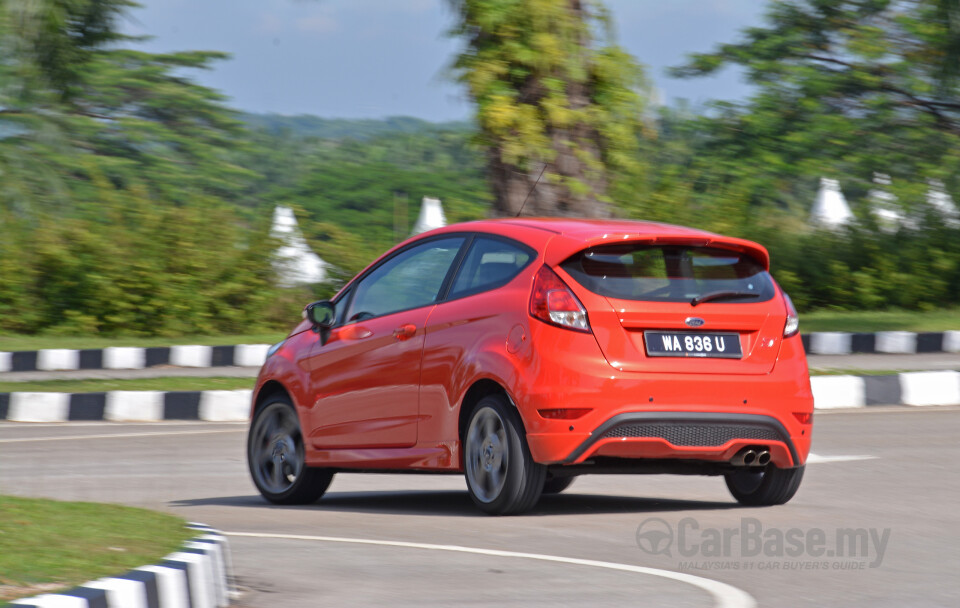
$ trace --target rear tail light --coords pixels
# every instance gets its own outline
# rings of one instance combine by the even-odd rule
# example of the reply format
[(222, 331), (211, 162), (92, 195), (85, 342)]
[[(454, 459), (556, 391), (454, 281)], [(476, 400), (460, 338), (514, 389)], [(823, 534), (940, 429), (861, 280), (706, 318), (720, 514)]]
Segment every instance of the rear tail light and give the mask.
[(529, 308), (530, 315), (545, 322), (566, 328), (586, 332), (591, 332), (585, 309), (574, 294), (553, 270), (544, 264), (540, 269), (534, 279)]
[(783, 333), (783, 338), (788, 338), (796, 335), (799, 331), (799, 321), (798, 314), (789, 296), (783, 291), (783, 295), (787, 308), (787, 315)]

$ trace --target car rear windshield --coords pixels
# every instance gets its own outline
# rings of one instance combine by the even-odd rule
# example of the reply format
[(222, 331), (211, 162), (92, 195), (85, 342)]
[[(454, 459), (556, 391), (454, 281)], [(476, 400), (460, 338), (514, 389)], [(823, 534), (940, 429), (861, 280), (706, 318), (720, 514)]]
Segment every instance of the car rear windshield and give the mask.
[(705, 301), (730, 302), (757, 302), (771, 299), (774, 294), (773, 281), (762, 265), (745, 253), (725, 249), (679, 245), (655, 245), (624, 244), (595, 247), (581, 252), (563, 262), (560, 266), (585, 288), (600, 295), (619, 299), (643, 301), (676, 302), (689, 301), (707, 296)]

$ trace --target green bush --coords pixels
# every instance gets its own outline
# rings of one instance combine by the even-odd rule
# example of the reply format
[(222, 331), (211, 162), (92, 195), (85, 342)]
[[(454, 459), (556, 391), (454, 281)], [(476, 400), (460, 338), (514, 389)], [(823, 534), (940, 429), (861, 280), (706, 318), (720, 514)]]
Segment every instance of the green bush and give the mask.
[(903, 230), (893, 235), (861, 228), (851, 228), (840, 232), (818, 231), (797, 234), (753, 235), (770, 249), (773, 274), (801, 310), (828, 308), (850, 310), (876, 310), (890, 308), (922, 310), (955, 306), (960, 298), (960, 229), (937, 226), (928, 226), (920, 230)]

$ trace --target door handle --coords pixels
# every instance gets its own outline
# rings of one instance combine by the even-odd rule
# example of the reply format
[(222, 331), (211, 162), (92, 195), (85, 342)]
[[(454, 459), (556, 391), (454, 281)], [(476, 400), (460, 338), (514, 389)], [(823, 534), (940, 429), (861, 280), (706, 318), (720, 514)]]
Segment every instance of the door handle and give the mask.
[(393, 335), (396, 339), (400, 341), (404, 341), (412, 337), (416, 334), (417, 329), (415, 325), (411, 324), (405, 324), (394, 330)]

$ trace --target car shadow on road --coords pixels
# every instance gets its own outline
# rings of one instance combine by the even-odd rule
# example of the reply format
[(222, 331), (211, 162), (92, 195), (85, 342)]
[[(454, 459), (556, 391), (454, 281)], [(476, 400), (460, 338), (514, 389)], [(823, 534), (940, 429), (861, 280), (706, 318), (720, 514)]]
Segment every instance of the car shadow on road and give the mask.
[[(270, 504), (257, 495), (218, 497), (174, 501), (169, 504), (175, 507), (200, 506), (222, 506), (233, 507), (391, 514), (396, 515), (431, 515), (473, 517), (485, 516), (471, 500), (466, 491), (448, 491), (330, 492), (315, 504), (298, 506), (279, 506)], [(740, 508), (736, 502), (724, 502), (584, 494), (572, 493), (544, 496), (528, 516), (558, 516), (580, 514), (601, 514), (722, 510)]]

